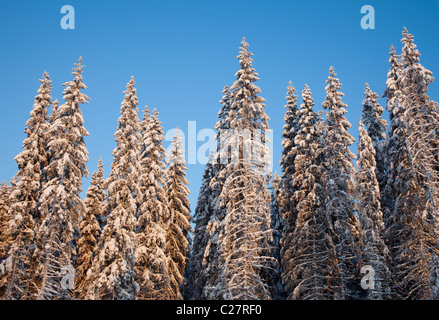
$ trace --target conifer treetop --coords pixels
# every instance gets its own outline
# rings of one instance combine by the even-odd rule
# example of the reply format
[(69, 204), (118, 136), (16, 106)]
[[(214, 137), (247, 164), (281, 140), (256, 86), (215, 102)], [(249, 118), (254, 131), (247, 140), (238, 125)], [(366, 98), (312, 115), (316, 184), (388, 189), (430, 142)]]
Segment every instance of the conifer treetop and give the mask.
[(259, 96), (261, 92), (260, 88), (253, 83), (260, 79), (259, 78), (252, 65), (253, 60), (250, 56), (254, 55), (248, 50), (248, 44), (243, 37), (240, 49), (241, 49), (240, 54), (238, 57), (241, 68), (237, 71), (235, 75), (237, 78), (231, 88), (232, 92), (232, 101), (231, 110), (228, 119), (232, 128), (243, 129), (259, 129), (263, 130), (268, 129), (268, 122), (269, 118), (264, 111), (265, 103), (264, 105), (265, 99)]
[(416, 49), (417, 47), (414, 43), (414, 36), (408, 32), (407, 28), (405, 26), (402, 33), (403, 37), (401, 40), (403, 44), (402, 54), (404, 63), (405, 63), (405, 66), (410, 66), (420, 61), (420, 54), (418, 50)]
[[(355, 140), (347, 131), (351, 126), (351, 125), (344, 115), (348, 112), (346, 109), (348, 106), (342, 100), (344, 93), (340, 91), (342, 86), (338, 78), (336, 78), (336, 74), (332, 65), (329, 70), (330, 75), (326, 81), (327, 85), (325, 88), (326, 92), (326, 97), (323, 103), (323, 108), (328, 110), (327, 115), (327, 120), (328, 130), (327, 134), (329, 139), (334, 139), (334, 142), (341, 143), (344, 150), (349, 158), (355, 159), (355, 155), (349, 151), (348, 146), (352, 145)], [(336, 150), (341, 146), (335, 146)]]
[(420, 62), (420, 54), (414, 42), (414, 36), (408, 32), (405, 26), (403, 32), (403, 37), (401, 41), (403, 45), (401, 57), (402, 61), (402, 68), (403, 68), (401, 80), (404, 86), (411, 85), (416, 82), (416, 91), (424, 92), (424, 93), (428, 91), (428, 85), (435, 81), (431, 71), (423, 67)]
[(73, 101), (76, 105), (79, 103), (87, 103), (90, 99), (89, 97), (80, 91), (87, 88), (82, 79), (83, 79), (82, 75), (85, 65), (82, 64), (82, 57), (80, 57), (77, 63), (73, 64), (76, 66), (72, 70), (72, 74), (75, 76), (74, 79), (63, 84), (62, 85), (66, 87), (63, 92), (63, 99), (66, 101)]
[[(384, 112), (384, 108), (378, 103), (378, 94), (372, 91), (368, 83), (365, 83), (365, 90), (364, 94), (365, 98), (362, 103), (363, 107), (363, 111), (361, 119), (365, 126), (368, 130), (368, 132), (374, 132), (374, 137), (371, 139), (378, 139), (384, 141), (386, 137), (385, 132), (387, 125), (387, 121), (381, 117)], [(374, 141), (374, 147), (376, 148), (377, 141)]]

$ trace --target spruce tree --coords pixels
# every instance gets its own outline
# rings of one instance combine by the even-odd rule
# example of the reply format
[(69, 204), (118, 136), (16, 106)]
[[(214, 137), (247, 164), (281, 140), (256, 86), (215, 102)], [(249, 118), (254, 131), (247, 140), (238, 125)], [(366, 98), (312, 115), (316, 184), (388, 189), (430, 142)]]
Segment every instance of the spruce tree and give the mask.
[(41, 220), (38, 204), (40, 200), (48, 162), (47, 151), (47, 140), (49, 125), (47, 121), (47, 109), (51, 103), (51, 96), (52, 82), (48, 74), (44, 71), (40, 87), (37, 92), (29, 119), (26, 123), (25, 132), (27, 136), (23, 142), (23, 150), (15, 158), (18, 165), (17, 181), (10, 195), (9, 215), (11, 220), (9, 231), (11, 245), (9, 251), (6, 266), (8, 287), (5, 294), (5, 299), (21, 299), (26, 297), (29, 293), (30, 280), (33, 276), (31, 266), (36, 243), (35, 227)]
[[(393, 257), (392, 272), (395, 282), (394, 290), (398, 298), (405, 299), (438, 299), (438, 251), (437, 246), (438, 238), (435, 218), (435, 178), (430, 163), (433, 152), (431, 148), (434, 139), (430, 130), (435, 124), (435, 104), (430, 101), (426, 95), (428, 85), (432, 80), (431, 73), (419, 64), (419, 53), (413, 41), (413, 37), (404, 28), (402, 41), (404, 45), (400, 61), (400, 65), (395, 94), (389, 102), (392, 113), (390, 138), (388, 152), (388, 157), (391, 162), (388, 178), (388, 185), (387, 190), (393, 198), (394, 202), (388, 224), (388, 234), (389, 248)], [(417, 114), (417, 112), (426, 114), (427, 116)], [(419, 153), (425, 152), (425, 157)], [(424, 122), (427, 117), (428, 121)]]
[(387, 121), (381, 117), (384, 111), (378, 102), (378, 94), (372, 91), (366, 82), (365, 89), (365, 98), (362, 103), (363, 107), (361, 119), (372, 141), (372, 145), (375, 150), (376, 176), (381, 191), (385, 189), (386, 183), (386, 167), (385, 146)]
[(168, 261), (165, 252), (167, 225), (169, 217), (168, 201), (165, 188), (166, 151), (162, 144), (164, 137), (162, 126), (158, 118), (158, 112), (154, 109), (151, 116), (147, 107), (145, 106), (141, 128), (141, 153), (140, 157), (141, 171), (139, 178), (142, 195), (142, 202), (138, 211), (138, 218), (136, 230), (137, 244), (135, 253), (136, 259), (136, 275), (140, 288), (139, 299), (156, 299), (161, 300), (170, 299), (173, 295), (168, 268)]
[(102, 233), (98, 244), (99, 252), (94, 258), (90, 279), (92, 283), (88, 290), (86, 298), (91, 299), (126, 300), (136, 300), (139, 287), (135, 280), (135, 258), (136, 238), (135, 233), (137, 208), (141, 200), (141, 192), (138, 178), (141, 171), (140, 160), (140, 121), (138, 117), (138, 103), (134, 78), (132, 76), (124, 92), (125, 96), (121, 106), (120, 116), (118, 120), (118, 126), (115, 136), (117, 146), (113, 151), (113, 160), (110, 174), (106, 181), (108, 189), (108, 210), (107, 221)]
[(92, 267), (93, 257), (97, 254), (98, 250), (97, 246), (100, 236), (103, 224), (105, 220), (106, 208), (106, 198), (103, 165), (101, 158), (98, 163), (98, 169), (92, 175), (91, 184), (87, 191), (84, 201), (85, 207), (79, 226), (80, 236), (77, 242), (78, 248), (78, 255), (75, 278), (75, 291), (77, 299), (84, 299), (87, 293), (90, 283), (87, 278), (87, 273)]
[(336, 246), (333, 240), (334, 236), (329, 214), (325, 211), (325, 196), (322, 179), (324, 154), (324, 149), (322, 135), (323, 124), (319, 116), (313, 110), (314, 102), (309, 88), (306, 84), (302, 93), (303, 103), (300, 107), (300, 126), (295, 139), (295, 147), (290, 151), (295, 157), (295, 171), (293, 177), (294, 199), (297, 203), (297, 219), (291, 236), (286, 238), (282, 244), (285, 249), (282, 262), (284, 270), (282, 277), (289, 299), (325, 300), (338, 298), (340, 270), (338, 264)]
[(374, 274), (374, 283), (373, 288), (367, 289), (367, 293), (366, 298), (372, 300), (383, 300), (391, 298), (391, 276), (389, 267), (391, 262), (390, 253), (384, 241), (384, 236), (385, 228), (381, 208), (379, 186), (376, 175), (375, 146), (362, 121), (359, 122), (359, 129), (358, 158), (357, 163), (358, 171), (355, 173), (358, 214), (362, 232), (361, 242), (362, 246), (362, 265), (372, 267)]
[(231, 160), (231, 147), (227, 143), (228, 137), (231, 131), (229, 115), (231, 106), (231, 93), (227, 84), (222, 91), (223, 95), (220, 103), (222, 106), (218, 113), (218, 120), (215, 126), (217, 132), (216, 136), (217, 148), (212, 160), (212, 176), (210, 180), (210, 187), (212, 194), (208, 200), (211, 209), (206, 218), (207, 222), (206, 231), (206, 245), (202, 263), (204, 269), (206, 282), (203, 287), (202, 296), (203, 299), (209, 299), (213, 293), (220, 289), (219, 282), (220, 267), (219, 262), (219, 245), (218, 240), (221, 233), (221, 221), (223, 221), (226, 213), (224, 207), (221, 207), (220, 201), (220, 197), (226, 177), (226, 166)]
[(340, 272), (340, 286), (337, 297), (342, 300), (355, 298), (355, 294), (359, 281), (354, 277), (360, 273), (356, 269), (355, 262), (358, 256), (358, 249), (360, 233), (358, 219), (354, 213), (353, 188), (353, 174), (355, 170), (352, 161), (356, 157), (349, 149), (355, 139), (347, 132), (351, 125), (345, 116), (347, 106), (342, 100), (341, 84), (331, 66), (326, 88), (326, 96), (323, 106), (327, 111), (325, 131), (325, 145), (324, 150), (325, 158), (324, 162), (325, 168), (323, 175), (325, 189), (326, 211), (332, 224), (334, 240)]
[(402, 108), (404, 111), (404, 121), (407, 127), (407, 144), (410, 154), (412, 165), (418, 177), (419, 184), (426, 194), (427, 207), (432, 207), (428, 210), (438, 211), (439, 206), (438, 202), (439, 198), (439, 177), (437, 168), (439, 117), (438, 104), (430, 99), (427, 93), (429, 85), (433, 82), (434, 78), (431, 71), (422, 66), (419, 59), (420, 54), (414, 43), (414, 37), (404, 28), (402, 41), (404, 45), (402, 54), (403, 62), (403, 69), (400, 81), (401, 85), (404, 89), (404, 99), (402, 102)]
[[(282, 154), (280, 162), (281, 169), (282, 171), (280, 185), (279, 204), (284, 225), (284, 229), (282, 235), (282, 242), (283, 244), (291, 242), (296, 225), (297, 211), (297, 205), (294, 194), (295, 190), (293, 178), (295, 171), (295, 163), (294, 163), (296, 154), (292, 151), (295, 147), (295, 139), (300, 128), (300, 117), (296, 92), (296, 90), (290, 80), (287, 90), (287, 95), (286, 97), (287, 103), (284, 107), (286, 111), (283, 119), (285, 123), (283, 126), (282, 139)], [(288, 246), (282, 245), (280, 255), (282, 256), (289, 255), (288, 250), (290, 250)]]
[[(386, 138), (385, 149), (384, 153), (386, 157), (385, 169), (386, 173), (384, 189), (380, 189), (381, 197), (381, 201), (385, 224), (387, 229), (389, 230), (392, 224), (392, 215), (394, 208), (394, 196), (392, 190), (393, 183), (392, 164), (395, 163), (395, 157), (399, 148), (397, 136), (395, 136), (395, 131), (398, 127), (400, 110), (402, 110), (398, 107), (396, 97), (400, 95), (401, 91), (400, 86), (400, 78), (402, 67), (400, 56), (396, 54), (396, 50), (392, 44), (390, 49), (389, 58), (390, 68), (387, 75), (386, 88), (383, 97), (386, 97), (386, 110), (388, 111), (390, 121), (388, 134)], [(389, 245), (392, 240), (387, 236), (387, 241)]]
[(293, 186), (293, 177), (295, 170), (295, 166), (294, 162), (295, 158), (295, 154), (291, 151), (295, 146), (295, 138), (300, 127), (299, 122), (298, 101), (295, 89), (290, 80), (287, 90), (287, 103), (285, 106), (286, 112), (284, 116), (284, 123), (282, 137), (282, 155), (280, 163), (282, 169), (281, 180), (281, 184), (280, 205), (282, 216), (285, 221), (286, 230), (285, 231), (285, 236), (287, 237), (293, 234), (294, 230), (297, 213), (296, 210), (296, 204), (294, 197), (295, 188)]
[(73, 70), (74, 80), (64, 83), (63, 98), (65, 102), (59, 107), (57, 119), (50, 125), (48, 133), (48, 146), (50, 162), (45, 169), (47, 173), (47, 182), (43, 187), (39, 205), (41, 220), (37, 232), (36, 270), (33, 283), (36, 287), (35, 298), (40, 299), (64, 299), (72, 297), (68, 287), (60, 286), (64, 268), (72, 268), (76, 260), (76, 246), (74, 236), (78, 226), (78, 220), (81, 212), (86, 209), (81, 198), (82, 186), (82, 177), (88, 177), (86, 166), (88, 159), (88, 152), (83, 138), (89, 135), (85, 127), (80, 105), (88, 102), (89, 97), (80, 91), (87, 88), (82, 79), (83, 67), (80, 57)]
[(190, 192), (187, 186), (189, 184), (186, 178), (186, 163), (184, 157), (184, 150), (182, 146), (178, 128), (177, 128), (169, 155), (169, 165), (166, 175), (167, 181), (166, 186), (166, 190), (168, 202), (169, 215), (168, 230), (167, 231), (165, 252), (168, 258), (171, 284), (173, 293), (169, 299), (182, 299), (181, 291), (184, 280), (184, 275), (187, 262), (187, 256), (189, 251), (191, 226), (190, 204), (188, 196)]
[(253, 83), (259, 79), (252, 65), (252, 54), (248, 50), (248, 44), (243, 37), (239, 58), (241, 68), (236, 74), (237, 79), (232, 86), (231, 105), (228, 120), (233, 134), (229, 134), (227, 144), (232, 146), (232, 158), (225, 168), (224, 177), (226, 177), (220, 198), (222, 206), (226, 211), (225, 218), (220, 223), (220, 234), (218, 239), (220, 256), (219, 263), (221, 270), (217, 287), (217, 292), (213, 291), (211, 298), (234, 299), (267, 299), (271, 298), (269, 289), (263, 279), (263, 270), (269, 267), (272, 261), (269, 245), (272, 235), (270, 227), (270, 195), (265, 184), (265, 174), (269, 153), (266, 143), (266, 130), (268, 130), (268, 117), (264, 110), (264, 99), (258, 95), (262, 91)]

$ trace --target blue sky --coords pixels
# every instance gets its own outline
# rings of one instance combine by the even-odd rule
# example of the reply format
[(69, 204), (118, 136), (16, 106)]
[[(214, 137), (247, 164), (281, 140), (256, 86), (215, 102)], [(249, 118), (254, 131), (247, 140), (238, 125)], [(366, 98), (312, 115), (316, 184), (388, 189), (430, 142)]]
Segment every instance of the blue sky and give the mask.
[[(368, 1), (364, 0), (328, 1), (226, 1), (73, 1), (69, 0), (55, 1), (12, 1), (0, 0), (0, 63), (2, 74), (0, 78), (0, 133), (1, 139), (0, 180), (8, 181), (16, 172), (15, 155), (20, 152), (24, 135), (23, 131), (43, 72), (47, 70), (52, 78), (54, 87), (52, 97), (62, 100), (62, 83), (72, 79), (71, 70), (78, 57), (82, 55), (85, 65), (84, 82), (89, 87), (85, 92), (91, 99), (90, 103), (82, 107), (86, 127), (90, 134), (86, 139), (90, 160), (87, 165), (91, 174), (96, 168), (98, 160), (102, 155), (107, 176), (110, 169), (115, 142), (113, 137), (126, 84), (132, 75), (135, 77), (140, 109), (146, 104), (152, 109), (157, 108), (165, 131), (179, 126), (187, 135), (188, 121), (196, 121), (197, 130), (214, 127), (224, 84), (232, 85), (239, 66), (237, 58), (241, 38), (245, 36), (254, 55), (254, 66), (260, 77), (257, 83), (267, 104), (266, 110), (274, 133), (274, 170), (279, 171), (278, 163), (281, 151), (280, 145), (287, 83), (290, 79), (300, 93), (305, 83), (310, 86), (318, 111), (324, 99), (324, 89), (329, 67), (333, 65), (343, 85), (344, 101), (349, 106), (347, 116), (353, 126), (350, 133), (357, 138), (357, 124), (360, 116), (365, 82), (369, 83), (372, 89), (382, 95), (386, 80), (389, 46), (394, 43), (399, 53), (401, 49), (401, 33), (404, 26), (413, 34), (421, 54), (421, 63), (435, 74), (438, 70), (439, 0), (407, 1)], [(190, 163), (187, 175), (190, 182), (192, 209), (195, 208), (204, 165)], [(360, 25), (361, 16), (360, 10), (363, 5), (372, 5), (375, 10), (375, 30), (363, 30)], [(75, 10), (75, 30), (63, 30), (59, 23), (63, 16), (60, 12), (62, 5), (72, 5)], [(436, 101), (439, 97), (439, 86), (435, 81), (430, 87), (430, 96)], [(90, 184), (85, 178), (84, 189)]]

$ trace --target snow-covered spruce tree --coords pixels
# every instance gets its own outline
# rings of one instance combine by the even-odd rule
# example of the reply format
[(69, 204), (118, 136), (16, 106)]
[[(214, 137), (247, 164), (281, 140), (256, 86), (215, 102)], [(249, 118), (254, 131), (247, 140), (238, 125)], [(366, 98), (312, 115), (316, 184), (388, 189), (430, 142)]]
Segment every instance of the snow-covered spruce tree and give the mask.
[(295, 138), (299, 129), (299, 124), (298, 101), (295, 89), (290, 80), (287, 90), (287, 103), (285, 106), (286, 112), (284, 118), (284, 123), (282, 137), (282, 156), (280, 161), (280, 165), (282, 170), (281, 179), (281, 184), (280, 205), (282, 217), (285, 222), (285, 231), (284, 235), (287, 237), (292, 236), (295, 228), (296, 216), (297, 216), (296, 207), (297, 204), (294, 197), (295, 188), (293, 186), (293, 177), (295, 170), (294, 159), (295, 161), (295, 154), (291, 151), (295, 146)]
[[(395, 161), (394, 157), (395, 157), (399, 148), (397, 136), (394, 135), (398, 127), (399, 120), (399, 116), (401, 109), (396, 105), (397, 101), (396, 96), (401, 94), (399, 77), (400, 78), (402, 67), (400, 56), (396, 54), (396, 51), (393, 45), (390, 48), (389, 58), (390, 68), (387, 75), (386, 88), (383, 97), (386, 97), (386, 108), (389, 114), (390, 121), (388, 134), (386, 138), (385, 149), (384, 154), (386, 158), (385, 167), (386, 176), (385, 178), (386, 182), (382, 189), (380, 189), (381, 197), (381, 201), (384, 220), (387, 230), (389, 230), (392, 224), (392, 215), (394, 208), (394, 196), (392, 192), (393, 181), (392, 166)], [(386, 242), (391, 246), (390, 242), (393, 241), (389, 236), (386, 236)]]
[[(291, 237), (293, 236), (296, 225), (297, 211), (297, 204), (294, 196), (295, 190), (293, 179), (293, 176), (295, 172), (295, 164), (294, 162), (296, 154), (292, 150), (295, 146), (295, 138), (300, 127), (299, 122), (300, 116), (298, 106), (298, 98), (296, 91), (290, 80), (287, 90), (287, 94), (286, 98), (287, 102), (285, 106), (286, 111), (283, 119), (285, 123), (283, 126), (282, 141), (282, 154), (280, 164), (282, 172), (281, 175), (279, 200), (279, 204), (284, 225), (283, 235), (282, 243), (288, 243), (292, 241)], [(290, 255), (287, 251), (291, 249), (287, 246), (281, 245), (281, 256)]]
[(282, 275), (283, 271), (281, 263), (282, 259), (281, 250), (281, 241), (282, 241), (284, 225), (279, 204), (280, 196), (280, 178), (276, 172), (275, 172), (272, 179), (271, 186), (271, 201), (270, 205), (271, 219), (270, 227), (273, 231), (273, 236), (270, 245), (272, 252), (271, 256), (274, 258), (274, 268), (269, 270), (268, 275), (272, 284), (272, 291), (271, 296), (275, 299), (285, 299), (285, 292), (283, 287), (281, 275)]
[(373, 268), (374, 276), (374, 287), (366, 290), (366, 298), (372, 300), (385, 300), (391, 298), (391, 275), (389, 267), (391, 262), (390, 253), (384, 241), (384, 236), (385, 228), (381, 208), (379, 186), (376, 174), (375, 149), (373, 141), (369, 136), (362, 121), (359, 122), (359, 130), (358, 157), (357, 164), (358, 170), (355, 174), (356, 186), (357, 209), (362, 232), (361, 242), (362, 246), (362, 257), (361, 262), (362, 266), (369, 266)]
[(384, 111), (378, 102), (378, 94), (372, 91), (366, 82), (365, 89), (365, 98), (362, 103), (363, 107), (361, 119), (372, 142), (372, 144), (375, 150), (376, 176), (380, 189), (380, 190), (384, 190), (387, 181), (386, 178), (386, 165), (385, 146), (387, 121), (381, 117)]
[(210, 235), (207, 231), (207, 227), (213, 211), (213, 197), (214, 193), (210, 184), (214, 176), (213, 162), (213, 157), (210, 155), (209, 160), (204, 169), (203, 178), (195, 210), (194, 219), (195, 224), (193, 238), (192, 253), (190, 261), (191, 271), (189, 282), (189, 286), (190, 298), (198, 300), (201, 299), (206, 282), (206, 264), (204, 263), (206, 249), (210, 240)]
[(4, 294), (6, 289), (7, 283), (7, 276), (5, 268), (5, 264), (1, 263), (6, 259), (10, 241), (9, 240), (9, 222), (10, 218), (8, 213), (9, 203), (9, 199), (11, 188), (7, 183), (1, 181), (0, 186), (0, 299)]
[(101, 231), (105, 225), (108, 212), (107, 190), (107, 186), (104, 177), (103, 162), (101, 157), (98, 163), (98, 169), (94, 172), (95, 178), (92, 177), (91, 185), (89, 188), (90, 196), (85, 198), (84, 201), (85, 205), (93, 210)]
[(231, 106), (228, 118), (233, 134), (229, 134), (227, 144), (232, 146), (232, 161), (227, 164), (224, 175), (226, 179), (220, 197), (222, 207), (226, 209), (226, 215), (220, 226), (220, 234), (218, 239), (220, 256), (219, 263), (221, 267), (218, 286), (219, 291), (212, 291), (210, 298), (223, 299), (271, 299), (270, 291), (263, 279), (262, 270), (270, 267), (272, 260), (269, 245), (272, 235), (270, 227), (270, 195), (265, 183), (265, 173), (268, 162), (269, 151), (266, 145), (266, 130), (268, 130), (268, 117), (264, 110), (264, 99), (258, 95), (262, 91), (253, 83), (258, 80), (257, 74), (252, 66), (252, 54), (248, 50), (248, 44), (243, 37), (239, 59), (241, 68), (236, 74), (237, 78), (232, 87)]
[(139, 299), (153, 299), (162, 300), (171, 299), (173, 295), (168, 268), (168, 261), (165, 251), (167, 225), (169, 218), (168, 201), (165, 188), (166, 151), (162, 144), (164, 138), (163, 129), (158, 117), (158, 112), (154, 109), (151, 116), (147, 106), (145, 106), (141, 128), (141, 171), (139, 178), (142, 195), (142, 202), (139, 208), (136, 235), (137, 243), (135, 252), (136, 264), (136, 280), (140, 286)]
[(220, 103), (222, 106), (217, 115), (218, 119), (215, 125), (215, 129), (217, 132), (215, 138), (217, 142), (217, 147), (216, 152), (213, 156), (212, 162), (214, 171), (214, 177), (212, 178), (211, 185), (214, 195), (213, 203), (215, 212), (212, 216), (220, 221), (224, 216), (224, 210), (220, 205), (219, 196), (221, 193), (225, 180), (224, 171), (231, 158), (231, 147), (227, 143), (227, 138), (230, 133), (230, 120), (229, 115), (231, 107), (231, 93), (229, 88), (226, 84), (222, 91), (223, 95)]
[(286, 291), (289, 299), (325, 300), (338, 298), (340, 270), (338, 264), (336, 248), (333, 238), (333, 231), (329, 216), (326, 212), (322, 177), (323, 169), (323, 153), (324, 149), (322, 137), (323, 122), (318, 114), (313, 111), (314, 102), (309, 88), (306, 84), (302, 94), (303, 102), (300, 107), (300, 127), (295, 138), (295, 146), (290, 151), (295, 157), (295, 171), (293, 177), (294, 197), (297, 204), (297, 220), (292, 236), (287, 238), (282, 244), (285, 249), (282, 262), (284, 270), (282, 276)]
[(82, 178), (88, 176), (86, 165), (88, 158), (88, 152), (84, 142), (84, 137), (89, 135), (84, 126), (84, 121), (80, 108), (80, 104), (88, 103), (89, 97), (80, 91), (87, 88), (82, 79), (83, 67), (80, 57), (73, 70), (74, 80), (64, 83), (63, 98), (65, 102), (59, 107), (57, 119), (50, 124), (47, 143), (50, 161), (45, 170), (47, 174), (47, 182), (43, 187), (39, 203), (39, 210), (41, 214), (41, 222), (37, 227), (37, 241), (35, 274), (32, 280), (32, 297), (38, 299), (67, 299), (72, 295), (67, 287), (59, 285), (64, 275), (64, 268), (72, 268), (76, 259), (76, 247), (74, 235), (78, 227), (78, 221), (80, 213), (85, 211), (85, 207), (81, 198), (82, 186)]
[[(402, 54), (403, 62), (403, 69), (400, 81), (401, 85), (404, 89), (404, 99), (402, 103), (402, 108), (404, 111), (404, 118), (407, 128), (407, 142), (413, 166), (415, 171), (418, 176), (418, 181), (426, 194), (427, 203), (426, 204), (430, 211), (438, 212), (439, 204), (439, 172), (437, 169), (438, 161), (438, 145), (439, 117), (438, 104), (430, 99), (427, 93), (429, 84), (433, 82), (432, 72), (421, 65), (419, 56), (421, 56), (414, 43), (414, 37), (404, 28), (402, 41), (404, 45)], [(436, 223), (439, 223), (439, 215), (436, 214)]]
[[(390, 136), (388, 151), (388, 157), (391, 162), (388, 178), (388, 185), (387, 190), (395, 200), (388, 223), (388, 246), (393, 259), (392, 273), (395, 284), (394, 290), (399, 299), (438, 299), (438, 236), (436, 227), (434, 186), (435, 176), (432, 172), (429, 158), (432, 153), (430, 148), (434, 143), (430, 130), (434, 125), (435, 104), (430, 101), (426, 95), (428, 85), (432, 80), (431, 73), (422, 67), (419, 63), (419, 54), (413, 42), (413, 36), (404, 29), (402, 41), (404, 45), (400, 62), (400, 66), (395, 93), (389, 103), (392, 111)], [(416, 115), (417, 112), (427, 114), (427, 116)], [(425, 157), (419, 154), (425, 152)]]
[(115, 133), (116, 147), (113, 151), (113, 160), (110, 174), (106, 181), (108, 196), (108, 212), (106, 224), (102, 232), (98, 246), (99, 253), (95, 255), (90, 276), (91, 284), (87, 292), (86, 299), (99, 300), (131, 300), (136, 299), (139, 288), (135, 280), (135, 258), (136, 238), (135, 233), (137, 208), (141, 200), (141, 192), (139, 182), (139, 175), (141, 171), (140, 160), (140, 121), (138, 115), (138, 102), (136, 93), (134, 77), (131, 78), (124, 92), (125, 96), (121, 106), (120, 116), (118, 120), (118, 127)]
[(187, 258), (190, 242), (191, 225), (190, 204), (188, 197), (190, 192), (187, 186), (189, 184), (186, 178), (186, 172), (187, 168), (185, 163), (184, 154), (178, 127), (177, 128), (169, 155), (169, 166), (166, 173), (166, 190), (168, 202), (169, 217), (165, 251), (169, 262), (169, 269), (171, 285), (173, 291), (169, 299), (182, 299), (182, 295), (180, 291), (184, 281), (184, 275), (187, 262)]
[(23, 150), (15, 158), (18, 165), (17, 181), (11, 193), (9, 211), (10, 220), (9, 225), (10, 247), (6, 264), (7, 280), (7, 288), (4, 299), (21, 299), (27, 296), (32, 273), (31, 266), (36, 241), (35, 236), (35, 226), (40, 220), (40, 211), (38, 206), (45, 177), (45, 170), (48, 158), (46, 153), (48, 129), (47, 109), (51, 103), (51, 96), (52, 82), (48, 74), (44, 71), (40, 87), (37, 92), (29, 119), (26, 123), (25, 132), (27, 136), (23, 142)]
[(105, 220), (106, 210), (106, 198), (103, 165), (101, 158), (98, 163), (98, 169), (92, 175), (91, 184), (86, 193), (86, 196), (84, 200), (85, 210), (82, 215), (79, 227), (80, 232), (80, 236), (77, 242), (78, 252), (78, 257), (76, 265), (75, 280), (75, 291), (77, 299), (84, 299), (87, 293), (87, 290), (90, 285), (89, 278), (87, 278), (87, 273), (92, 267), (93, 257), (98, 253), (97, 246), (103, 225)]
[(323, 175), (326, 201), (325, 206), (334, 231), (333, 236), (337, 252), (337, 256), (340, 272), (340, 286), (337, 299), (354, 299), (360, 281), (354, 277), (359, 276), (359, 272), (356, 268), (356, 262), (358, 256), (360, 233), (358, 220), (354, 212), (353, 189), (353, 175), (355, 171), (352, 160), (356, 158), (349, 148), (353, 143), (355, 139), (347, 132), (351, 125), (345, 116), (347, 106), (342, 100), (341, 84), (334, 71), (331, 66), (326, 88), (326, 96), (323, 106), (326, 110), (325, 145), (323, 152), (325, 156), (324, 164), (325, 168)]
[(224, 208), (220, 205), (220, 197), (226, 176), (225, 166), (231, 161), (231, 148), (227, 143), (227, 138), (230, 133), (230, 127), (229, 116), (231, 104), (231, 95), (229, 87), (226, 85), (222, 91), (223, 96), (220, 102), (222, 106), (218, 113), (218, 120), (215, 126), (217, 132), (216, 136), (217, 144), (217, 148), (212, 160), (212, 176), (210, 186), (212, 194), (209, 200), (209, 205), (212, 209), (207, 217), (206, 236), (206, 246), (203, 255), (202, 265), (205, 271), (205, 283), (203, 287), (202, 296), (203, 299), (211, 299), (213, 293), (221, 289), (219, 285), (219, 276), (221, 267), (219, 264), (219, 245), (218, 241), (221, 231), (220, 227), (226, 213)]

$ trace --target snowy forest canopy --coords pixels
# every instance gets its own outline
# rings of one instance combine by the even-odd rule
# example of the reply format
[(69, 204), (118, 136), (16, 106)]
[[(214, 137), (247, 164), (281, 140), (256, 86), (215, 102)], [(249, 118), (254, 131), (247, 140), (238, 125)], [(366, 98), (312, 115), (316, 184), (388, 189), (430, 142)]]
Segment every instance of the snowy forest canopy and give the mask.
[[(0, 298), (7, 300), (74, 299), (101, 300), (168, 300), (191, 299), (216, 300), (257, 299), (327, 300), (439, 299), (439, 165), (439, 105), (428, 97), (428, 87), (433, 81), (432, 72), (422, 67), (413, 37), (404, 27), (401, 54), (392, 46), (390, 50), (384, 108), (378, 102), (379, 97), (366, 82), (356, 155), (349, 151), (355, 140), (348, 131), (351, 125), (345, 116), (348, 107), (343, 101), (342, 86), (333, 67), (329, 68), (323, 112), (316, 112), (310, 86), (306, 85), (300, 95), (290, 81), (287, 91), (282, 139), (281, 174), (266, 173), (269, 150), (266, 146), (269, 119), (265, 107), (248, 43), (243, 37), (238, 58), (240, 67), (231, 86), (225, 86), (215, 129), (218, 144), (205, 167), (194, 215), (190, 213), (189, 192), (182, 138), (177, 130), (168, 154), (163, 146), (164, 134), (158, 112), (145, 106), (140, 119), (134, 77), (127, 84), (115, 134), (116, 145), (108, 178), (104, 179), (104, 166), (101, 160), (93, 174), (85, 198), (81, 198), (83, 176), (88, 178), (88, 152), (83, 138), (89, 135), (85, 128), (80, 106), (88, 102), (82, 75), (84, 66), (80, 57), (73, 70), (73, 80), (63, 84), (63, 103), (51, 99), (52, 82), (48, 73), (44, 72), (26, 127), (22, 150), (15, 158), (19, 169), (9, 182), (0, 184)], [(389, 115), (389, 123), (382, 117), (386, 109)]]

